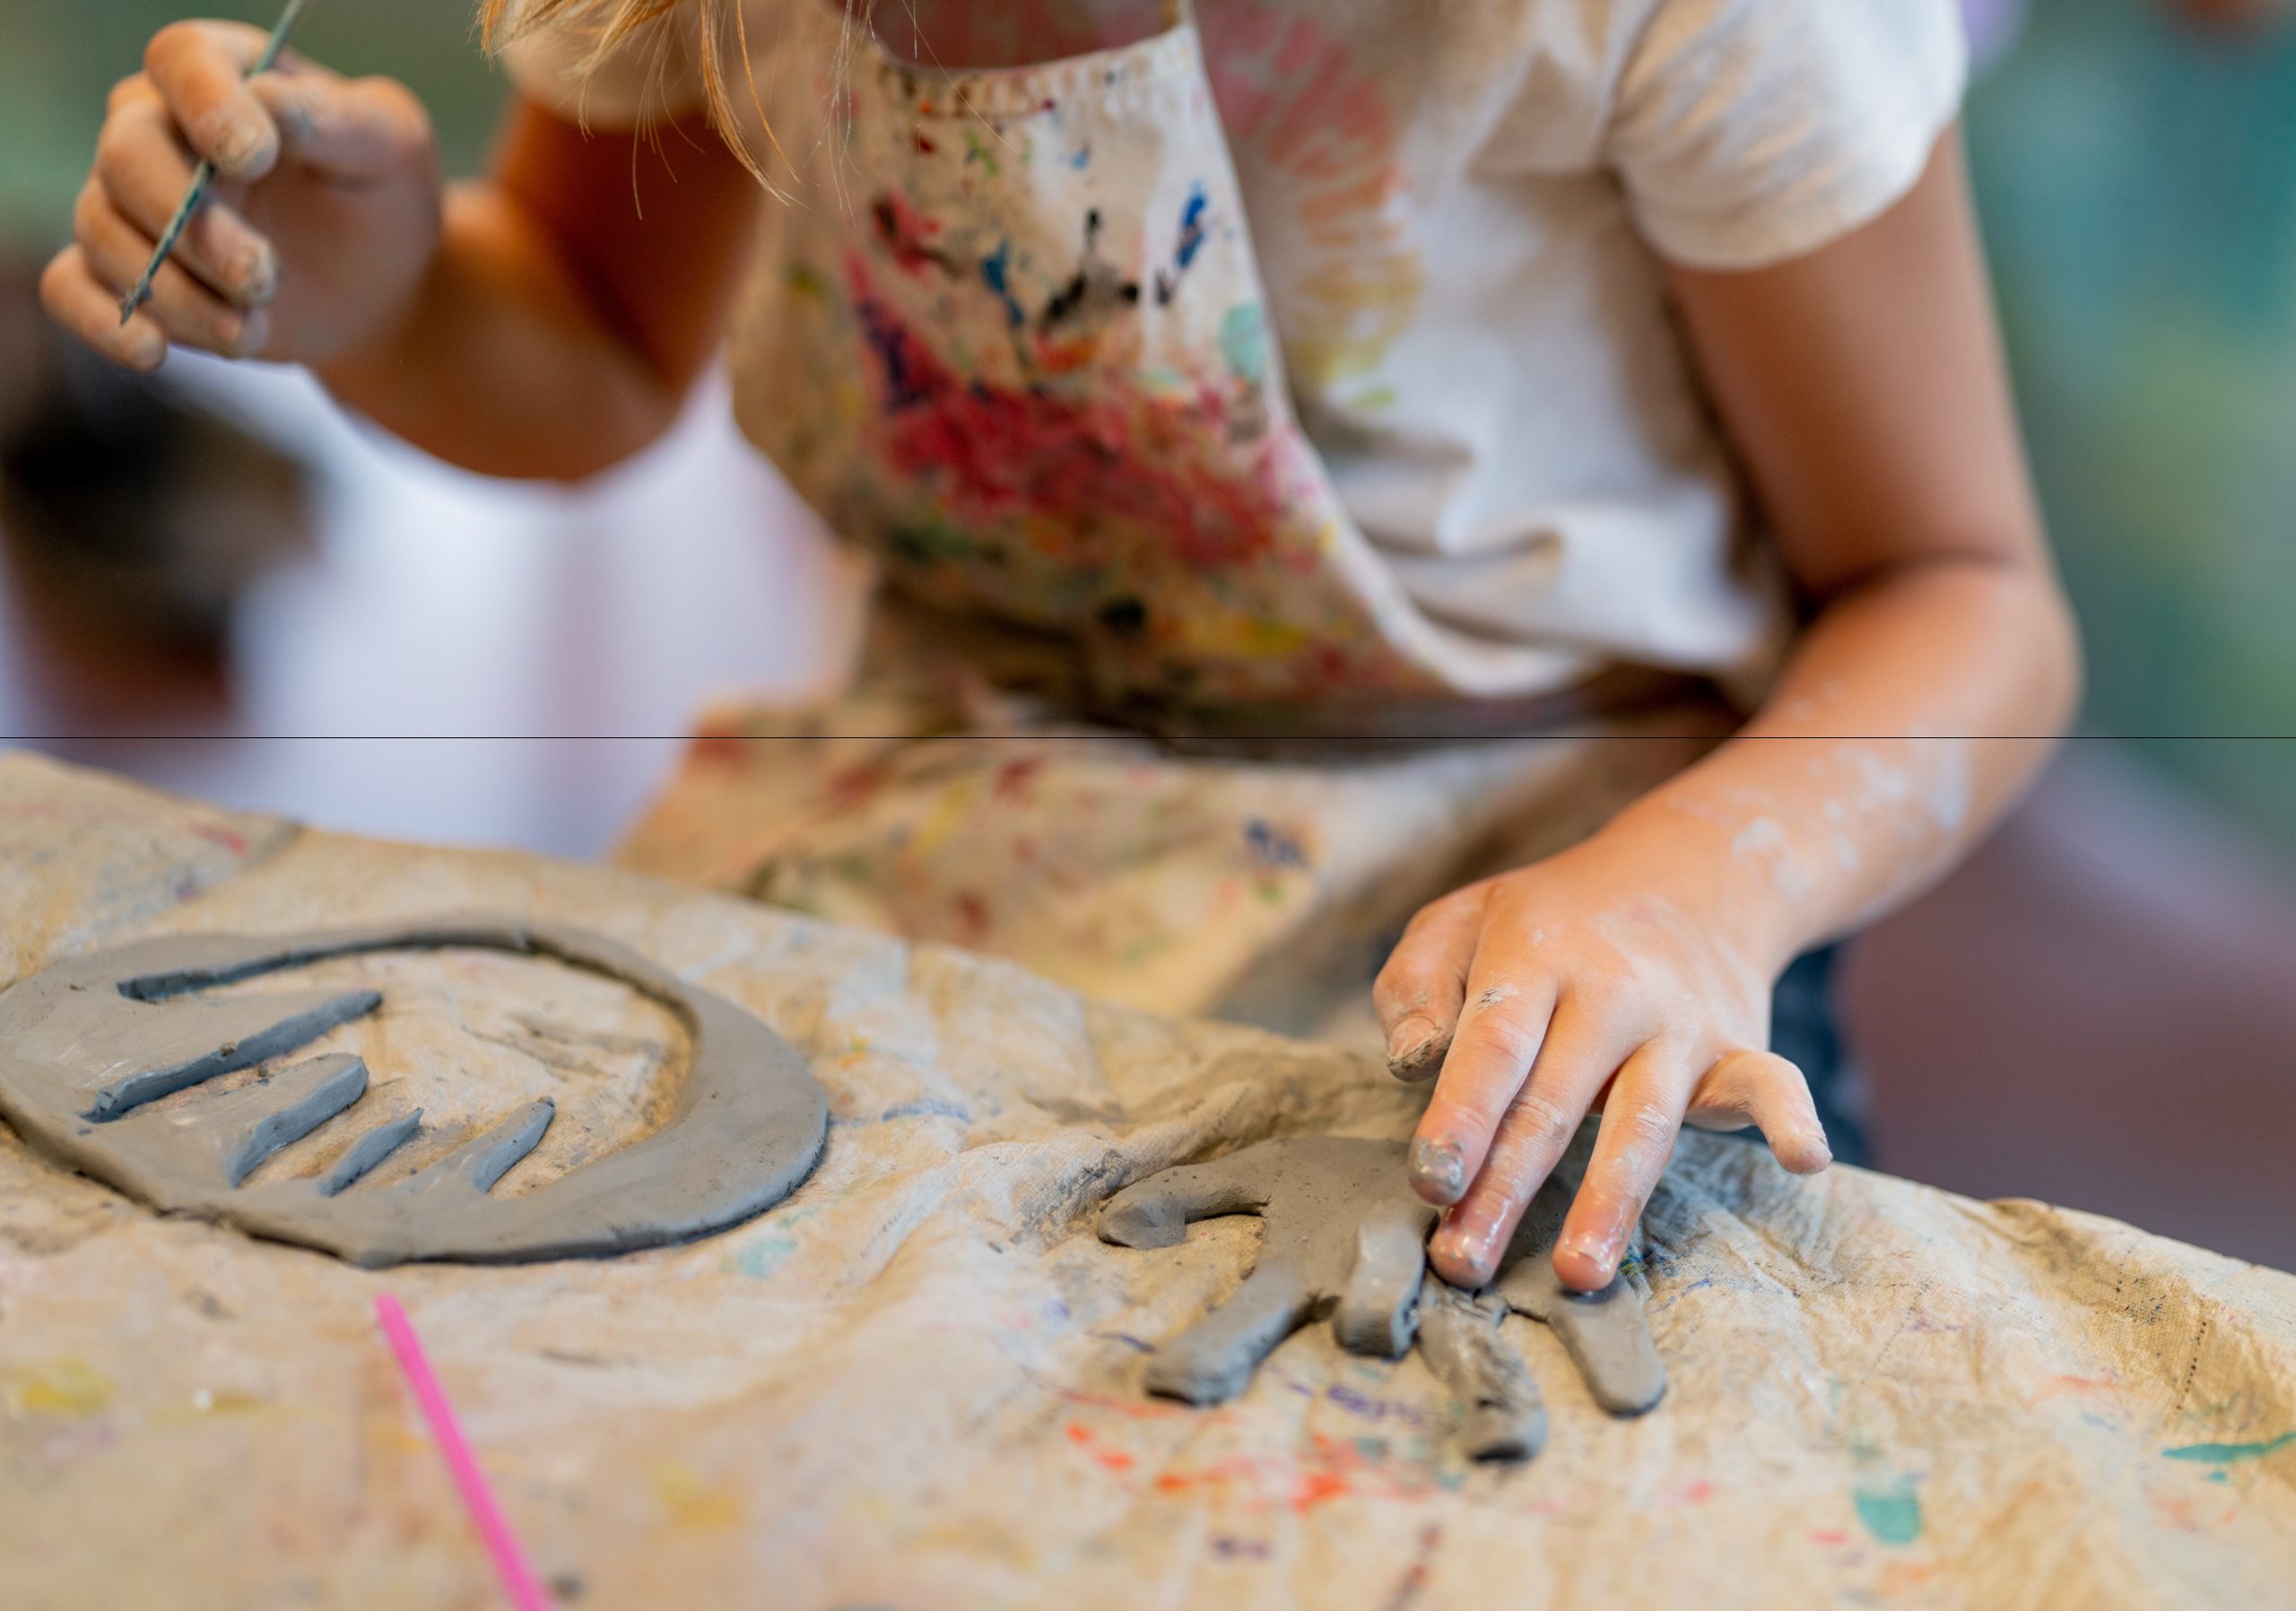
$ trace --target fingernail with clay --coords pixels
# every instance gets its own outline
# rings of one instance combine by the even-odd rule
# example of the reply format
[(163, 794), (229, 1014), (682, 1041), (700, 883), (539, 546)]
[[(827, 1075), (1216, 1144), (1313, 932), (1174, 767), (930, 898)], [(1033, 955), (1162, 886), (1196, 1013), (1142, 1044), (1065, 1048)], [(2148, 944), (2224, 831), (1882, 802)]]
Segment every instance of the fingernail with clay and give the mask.
[(1592, 1262), (1606, 1282), (1613, 1276), (1620, 1252), (1618, 1238), (1605, 1234), (1586, 1233), (1564, 1240), (1560, 1245), (1560, 1250), (1575, 1258)]
[(264, 143), (264, 129), (251, 118), (236, 117), (230, 119), (217, 136), (213, 149), (216, 165), (227, 173), (239, 173), (254, 161)]
[(1416, 1056), (1423, 1055), (1426, 1045), (1432, 1036), (1432, 1025), (1423, 1017), (1413, 1015), (1399, 1020), (1389, 1032), (1387, 1043), (1387, 1055), (1391, 1067), (1400, 1067)]
[(1472, 1293), (1487, 1284), (1495, 1272), (1498, 1252), (1492, 1226), (1454, 1219), (1440, 1228), (1431, 1246), (1445, 1266), (1454, 1269), (1465, 1267), (1468, 1279), (1452, 1281), (1452, 1284)]
[(1408, 1168), (1412, 1180), (1422, 1196), (1445, 1205), (1456, 1203), (1466, 1192), (1467, 1180), (1462, 1148), (1454, 1143), (1432, 1141), (1423, 1136), (1415, 1138), (1410, 1150)]
[(239, 300), (242, 306), (253, 308), (269, 302), (275, 294), (277, 287), (277, 264), (275, 256), (268, 246), (258, 244), (249, 247), (243, 257), (239, 274)]

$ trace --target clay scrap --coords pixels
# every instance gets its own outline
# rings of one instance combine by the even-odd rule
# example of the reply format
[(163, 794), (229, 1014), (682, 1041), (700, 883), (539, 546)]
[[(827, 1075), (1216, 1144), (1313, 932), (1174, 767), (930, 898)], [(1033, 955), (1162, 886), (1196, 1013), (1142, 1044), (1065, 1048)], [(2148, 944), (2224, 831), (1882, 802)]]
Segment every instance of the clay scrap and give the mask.
[[(827, 1098), (795, 1051), (760, 1020), (724, 997), (686, 984), (622, 945), (583, 929), (474, 914), (399, 926), (276, 936), (189, 935), (148, 939), (61, 962), (0, 993), (0, 1111), (30, 1142), (65, 1163), (163, 1211), (196, 1215), (371, 1267), (415, 1260), (511, 1262), (629, 1251), (717, 1232), (778, 1203), (812, 1171), (827, 1134)], [(527, 1193), (495, 1198), (491, 1188), (539, 1143), (555, 1112), (548, 1098), (529, 1102), (444, 1155), (387, 1187), (359, 1190), (359, 1181), (420, 1132), (419, 1109), (374, 1123), (317, 1177), (245, 1183), (267, 1157), (348, 1111), (368, 1093), (370, 1072), (359, 1058), (331, 1054), (296, 1063), (239, 1090), (160, 1110), (156, 1099), (290, 1053), (381, 1005), (377, 991), (287, 992), (203, 999), (198, 992), (290, 968), (363, 953), (472, 946), (551, 960), (620, 981), (668, 1009), (691, 1038), (691, 1063), (659, 1128)]]
[[(1144, 1379), (1150, 1391), (1204, 1406), (1239, 1394), (1259, 1362), (1293, 1330), (1328, 1311), (1342, 1346), (1359, 1354), (1397, 1359), (1414, 1343), (1462, 1407), (1461, 1447), (1474, 1459), (1518, 1460), (1535, 1457), (1545, 1441), (1546, 1413), (1536, 1381), (1501, 1328), (1509, 1312), (1544, 1323), (1564, 1345), (1596, 1404), (1615, 1416), (1639, 1415), (1657, 1405), (1666, 1384), (1637, 1288), (1622, 1275), (1600, 1293), (1581, 1295), (1564, 1289), (1552, 1265), (1553, 1246), (1584, 1169), (1589, 1137), (1584, 1134), (1528, 1209), (1492, 1285), (1478, 1294), (1425, 1277), (1424, 1242), (1437, 1215), (1406, 1185), (1405, 1143), (1329, 1138), (1291, 1138), (1265, 1142), (1209, 1163), (1167, 1169), (1119, 1192), (1104, 1206), (1098, 1230), (1102, 1241), (1135, 1249), (1178, 1246), (1190, 1221), (1241, 1214), (1259, 1215), (1266, 1225), (1257, 1261), (1234, 1296), (1151, 1358)], [(1639, 1228), (1629, 1252), (1642, 1251)]]

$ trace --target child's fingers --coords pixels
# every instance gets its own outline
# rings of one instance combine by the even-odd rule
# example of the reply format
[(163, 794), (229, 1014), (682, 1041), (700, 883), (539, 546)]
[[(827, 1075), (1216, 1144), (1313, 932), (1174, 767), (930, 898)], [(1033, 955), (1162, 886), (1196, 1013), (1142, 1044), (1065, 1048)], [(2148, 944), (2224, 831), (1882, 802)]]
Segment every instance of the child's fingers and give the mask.
[(87, 265), (82, 248), (74, 245), (58, 255), (45, 269), (40, 283), (41, 300), (48, 313), (61, 327), (113, 361), (139, 372), (150, 373), (162, 364), (168, 349), (165, 335), (148, 309), (139, 311), (123, 327), (118, 312), (119, 295), (98, 280)]
[[(98, 144), (94, 174), (111, 206), (150, 241), (156, 241), (171, 220), (193, 179), (193, 164), (164, 109), (150, 99), (132, 98), (109, 118)], [(170, 257), (229, 299), (248, 305), (267, 299), (275, 282), (275, 260), (271, 246), (228, 205), (212, 198), (193, 215)]]
[(1465, 1003), (1459, 1011), (1432, 1097), (1415, 1133), (1409, 1165), (1413, 1187), (1422, 1198), (1442, 1206), (1461, 1201), (1483, 1168), (1500, 1124), (1522, 1088), (1548, 1037), (1558, 989), (1552, 981), (1525, 965), (1509, 965), (1516, 953), (1501, 937), (1495, 944), (1487, 926), (1468, 975)]
[(1579, 1121), (1534, 1085), (1526, 1085), (1502, 1117), (1487, 1158), (1468, 1198), (1453, 1210), (1430, 1250), (1439, 1275), (1466, 1290), (1475, 1290), (1491, 1280), (1529, 1204), (1556, 1164)]
[(1782, 1165), (1796, 1174), (1818, 1173), (1833, 1161), (1805, 1074), (1790, 1061), (1770, 1052), (1742, 1049), (1721, 1057), (1700, 1082), (1692, 1098), (1687, 1122), (1705, 1128), (1738, 1128), (1750, 1122), (1759, 1128)]
[[(1478, 1286), (1494, 1274), (1524, 1208), (1559, 1160), (1595, 1097), (1633, 1047), (1600, 1014), (1573, 1003), (1567, 990), (1553, 1013), (1527, 1076), (1510, 1100), (1487, 1153), (1481, 1155), (1471, 1183), (1431, 1243), (1431, 1258), (1453, 1284)], [(1431, 1104), (1421, 1133), (1455, 1122), (1455, 1117)]]
[(261, 30), (231, 22), (189, 21), (172, 23), (156, 33), (146, 48), (144, 66), (170, 113), (196, 154), (214, 161), (221, 173), (239, 180), (251, 179), (269, 171), (279, 155), (278, 132), (269, 113), (248, 89), (243, 76), (265, 48), (266, 37)]
[(1685, 1051), (1672, 1044), (1654, 1040), (1640, 1048), (1621, 1067), (1605, 1104), (1592, 1157), (1557, 1241), (1552, 1262), (1564, 1285), (1578, 1292), (1598, 1292), (1613, 1279), (1626, 1244), (1671, 1156), (1686, 1105), (1691, 1066)]
[(431, 137), (428, 112), (413, 91), (394, 80), (380, 77), (347, 81), (318, 70), (293, 75), (263, 74), (249, 82), (250, 91), (267, 109), (280, 130), (285, 156), (338, 179), (353, 180), (370, 179), (404, 170), (412, 155), (428, 149)]
[[(248, 311), (232, 307), (171, 260), (162, 265), (153, 279), (146, 308), (171, 340), (231, 356), (250, 356), (268, 335), (268, 318), (260, 309)], [(135, 283), (150, 258), (153, 242), (117, 213), (100, 186), (91, 184), (83, 189), (74, 212), (74, 239), (90, 273), (117, 299)]]
[(1373, 1003), (1387, 1041), (1389, 1070), (1398, 1079), (1415, 1082), (1432, 1077), (1442, 1063), (1458, 1018), (1488, 896), (1487, 887), (1480, 885), (1459, 891), (1422, 909), (1414, 918), (1373, 984)]

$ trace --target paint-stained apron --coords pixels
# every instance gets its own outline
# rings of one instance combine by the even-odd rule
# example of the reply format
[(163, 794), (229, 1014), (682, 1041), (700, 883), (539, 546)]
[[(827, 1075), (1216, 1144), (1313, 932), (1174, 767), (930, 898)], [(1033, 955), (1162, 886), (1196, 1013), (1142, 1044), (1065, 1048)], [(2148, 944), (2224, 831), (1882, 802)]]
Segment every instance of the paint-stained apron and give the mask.
[[(736, 364), (770, 353), (776, 373), (739, 376), (741, 422), (834, 531), (876, 556), (888, 597), (854, 691), (828, 710), (720, 710), (620, 853), (625, 863), (870, 927), (1006, 955), (1090, 994), (1161, 1011), (1231, 1015), (1298, 1032), (1369, 1023), (1365, 987), (1410, 913), (1449, 887), (1562, 849), (1709, 745), (1729, 721), (1717, 704), (1651, 698), (1636, 678), (1504, 708), (1457, 696), (1422, 651), (1423, 624), (1344, 508), (1293, 414), (1236, 178), (1189, 16), (1176, 8), (1165, 30), (1138, 43), (1045, 65), (948, 74), (900, 63), (862, 28), (834, 100), (844, 196), (774, 210), (762, 246), (781, 269), (737, 316)], [(808, 28), (842, 26), (827, 4), (797, 9)]]

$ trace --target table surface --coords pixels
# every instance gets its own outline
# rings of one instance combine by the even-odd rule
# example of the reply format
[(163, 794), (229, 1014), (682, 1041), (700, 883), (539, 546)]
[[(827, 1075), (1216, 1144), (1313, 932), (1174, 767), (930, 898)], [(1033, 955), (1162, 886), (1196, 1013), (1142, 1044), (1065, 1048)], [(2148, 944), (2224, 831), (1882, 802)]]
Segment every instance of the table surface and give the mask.
[[(490, 1606), (486, 1561), (373, 1327), (372, 1299), (385, 1286), (403, 1296), (515, 1524), (564, 1604), (1168, 1606), (1775, 1605), (2251, 1607), (2296, 1604), (2296, 1278), (2032, 1202), (1987, 1205), (1859, 1170), (1796, 1181), (1755, 1148), (1706, 1136), (1686, 1145), (1648, 1219), (1648, 1288), (1670, 1396), (1649, 1417), (1618, 1423), (1596, 1411), (1541, 1328), (1509, 1323), (1546, 1390), (1554, 1427), (1547, 1452), (1517, 1472), (1466, 1465), (1448, 1440), (1457, 1408), (1420, 1364), (1346, 1357), (1314, 1326), (1283, 1345), (1242, 1399), (1205, 1412), (1144, 1398), (1142, 1359), (1240, 1278), (1257, 1241), (1248, 1220), (1197, 1228), (1183, 1248), (1144, 1253), (1100, 1244), (1088, 1215), (1106, 1191), (1164, 1164), (1283, 1133), (1403, 1134), (1413, 1094), (1353, 1054), (1096, 1006), (1005, 964), (809, 922), (748, 903), (526, 856), (405, 847), (293, 831), (21, 756), (0, 759), (0, 972), (148, 931), (287, 929), (500, 908), (596, 928), (757, 1012), (811, 1059), (834, 1114), (822, 1168), (781, 1207), (717, 1238), (610, 1261), (372, 1272), (146, 1211), (0, 1138), (0, 1542), (14, 1606)], [(537, 965), (449, 954), (391, 961), (384, 1013), (322, 1043), (364, 1054), (379, 1081), (449, 1079), (475, 1121), (540, 1091), (581, 1092), (607, 1127), (674, 1068), (637, 1004), (569, 993)], [(265, 1167), (308, 1171), (343, 1143), (324, 1129)], [(502, 1188), (519, 1190), (573, 1161), (539, 1154)]]

